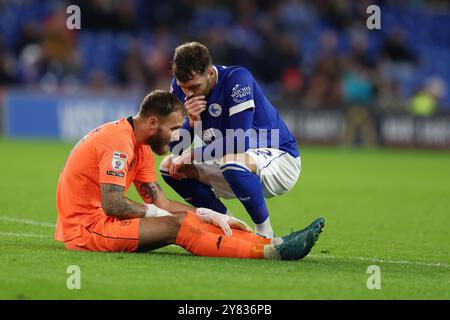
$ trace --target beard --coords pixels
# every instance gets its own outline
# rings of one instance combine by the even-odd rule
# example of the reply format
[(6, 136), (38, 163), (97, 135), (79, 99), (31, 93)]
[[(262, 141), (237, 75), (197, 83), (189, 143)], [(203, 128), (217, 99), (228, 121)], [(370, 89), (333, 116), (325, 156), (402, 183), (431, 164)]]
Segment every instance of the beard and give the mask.
[(206, 86), (204, 95), (207, 100), (212, 90), (212, 87), (211, 82), (209, 78), (207, 78)]
[(159, 135), (156, 135), (150, 138), (147, 144), (151, 147), (152, 151), (156, 153), (158, 155), (162, 155), (166, 154), (169, 150), (169, 146), (170, 140), (167, 140), (169, 141), (160, 138)]

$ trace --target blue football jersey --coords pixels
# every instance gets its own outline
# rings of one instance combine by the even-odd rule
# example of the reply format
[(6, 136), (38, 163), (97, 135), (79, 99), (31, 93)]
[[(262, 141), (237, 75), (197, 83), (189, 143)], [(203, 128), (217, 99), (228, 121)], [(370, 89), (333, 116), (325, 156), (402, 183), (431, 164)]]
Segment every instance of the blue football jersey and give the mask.
[[(226, 66), (214, 65), (218, 75), (216, 84), (207, 99), (207, 106), (205, 111), (201, 115), (203, 135), (202, 140), (208, 143), (215, 130), (219, 130), (224, 138), (226, 135), (226, 130), (232, 128), (236, 128), (236, 123), (231, 123), (237, 119), (237, 115), (242, 112), (252, 112), (251, 127), (257, 134), (265, 135), (267, 138), (261, 146), (259, 138), (251, 142), (252, 148), (266, 147), (278, 149), (287, 152), (296, 158), (299, 154), (297, 144), (295, 139), (277, 110), (269, 101), (258, 84), (250, 73), (246, 68), (239, 66)], [(185, 95), (182, 90), (177, 84), (174, 78), (171, 84), (171, 92), (175, 95), (183, 102), (185, 101)], [(186, 119), (182, 127), (191, 131), (188, 119)], [(275, 134), (277, 130), (278, 137), (277, 141), (272, 141), (272, 130)]]

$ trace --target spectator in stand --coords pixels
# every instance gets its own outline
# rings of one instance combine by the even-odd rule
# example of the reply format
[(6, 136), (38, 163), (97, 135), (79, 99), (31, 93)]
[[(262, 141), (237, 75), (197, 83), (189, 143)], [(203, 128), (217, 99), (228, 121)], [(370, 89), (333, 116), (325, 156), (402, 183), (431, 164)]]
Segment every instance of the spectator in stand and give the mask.
[(410, 112), (415, 116), (424, 116), (422, 117), (431, 116), (437, 112), (438, 112), (438, 103), (445, 93), (446, 85), (443, 79), (436, 76), (434, 76), (427, 79), (426, 83), (424, 88), (415, 94), (411, 100), (410, 105)]
[[(401, 12), (399, 3), (384, 7), (384, 1), (378, 3), (382, 8), (384, 22), (380, 31), (368, 31), (363, 22), (367, 17), (366, 8), (373, 3), (368, 0), (355, 1), (347, 0), (324, 0), (309, 2), (305, 0), (212, 2), (204, 0), (174, 0), (168, 1), (144, 0), (73, 0), (82, 10), (82, 32), (65, 29), (66, 5), (56, 0), (2, 1), (0, 13), (0, 37), (4, 38), (4, 47), (0, 52), (0, 82), (8, 85), (15, 83), (33, 86), (45, 84), (47, 89), (68, 91), (63, 86), (81, 87), (96, 83), (128, 90), (147, 90), (167, 87), (170, 59), (177, 44), (192, 41), (200, 41), (207, 44), (219, 63), (227, 65), (247, 65), (269, 96), (282, 106), (300, 108), (343, 108), (341, 81), (349, 74), (355, 61), (369, 70), (375, 87), (374, 100), (382, 104), (379, 109), (388, 110), (403, 110), (410, 101), (412, 96), (402, 96), (398, 91), (412, 82), (421, 81), (420, 74), (438, 73), (445, 81), (450, 82), (450, 60), (446, 59), (450, 50), (450, 42), (445, 41), (445, 24), (442, 19), (433, 20), (433, 13), (418, 10), (434, 7), (433, 3), (421, 3), (415, 9), (409, 4), (403, 4)], [(450, 97), (447, 93), (438, 103), (449, 105)], [(26, 11), (27, 19), (18, 19), (15, 14)], [(98, 69), (105, 73), (99, 77), (91, 72)], [(445, 18), (449, 13), (439, 9)], [(429, 101), (436, 100), (427, 95)]]
[(341, 106), (340, 78), (341, 72), (341, 61), (340, 61), (337, 49), (337, 37), (334, 31), (328, 30), (321, 34), (319, 41), (320, 45), (319, 53), (316, 59), (312, 74), (309, 77), (305, 95), (302, 105), (308, 108), (335, 108)]
[(15, 75), (14, 60), (11, 56), (7, 54), (6, 49), (3, 44), (3, 42), (0, 33), (0, 87), (2, 86), (6, 86), (14, 84), (16, 82)]
[(141, 47), (140, 43), (137, 39), (133, 39), (130, 43), (129, 49), (125, 55), (123, 60), (120, 66), (119, 77), (119, 82), (122, 86), (126, 86), (130, 88), (140, 88), (144, 84), (149, 84), (149, 75), (146, 71), (145, 61), (142, 56)]
[(400, 91), (400, 87), (398, 83), (394, 81), (380, 81), (379, 89), (378, 93), (376, 106), (377, 106), (378, 111), (387, 112), (403, 112), (407, 111), (407, 103), (402, 96)]
[(371, 72), (365, 66), (358, 62), (352, 61), (349, 69), (342, 75), (342, 92), (344, 100), (348, 106), (346, 113), (346, 124), (343, 139), (344, 143), (351, 144), (355, 141), (357, 130), (360, 129), (361, 136), (360, 137), (363, 142), (368, 145), (375, 145), (377, 136), (372, 114), (370, 110), (374, 101), (375, 95), (375, 87), (371, 76)]
[(382, 48), (382, 54), (390, 60), (395, 63), (405, 63), (416, 64), (418, 61), (415, 55), (410, 48), (407, 47), (405, 33), (401, 28), (395, 28), (388, 37), (385, 42)]

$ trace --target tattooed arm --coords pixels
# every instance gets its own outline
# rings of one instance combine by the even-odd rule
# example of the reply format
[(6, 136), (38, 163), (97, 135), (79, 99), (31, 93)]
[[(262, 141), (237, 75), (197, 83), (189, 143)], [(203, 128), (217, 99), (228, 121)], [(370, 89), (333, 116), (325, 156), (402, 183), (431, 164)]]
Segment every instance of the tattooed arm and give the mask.
[(158, 183), (154, 182), (150, 183), (146, 183), (138, 181), (135, 181), (134, 183), (137, 190), (144, 202), (153, 204), (160, 208), (173, 213), (191, 211), (195, 212), (195, 208), (176, 201), (169, 200), (166, 196)]
[(129, 199), (124, 196), (124, 187), (119, 185), (111, 184), (100, 184), (101, 194), (101, 199), (102, 207), (105, 213), (109, 216), (114, 216), (120, 219), (135, 218), (140, 218), (144, 217), (146, 212), (146, 208), (144, 204), (140, 204), (133, 201)]

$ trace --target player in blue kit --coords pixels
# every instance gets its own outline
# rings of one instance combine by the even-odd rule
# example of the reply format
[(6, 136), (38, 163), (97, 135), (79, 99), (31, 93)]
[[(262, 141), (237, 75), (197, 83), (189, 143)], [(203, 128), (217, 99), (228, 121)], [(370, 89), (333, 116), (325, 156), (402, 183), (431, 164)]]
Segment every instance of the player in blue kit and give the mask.
[[(165, 158), (162, 162), (160, 168), (163, 179), (180, 195), (193, 206), (204, 207), (226, 214), (228, 210), (218, 198), (238, 198), (246, 209), (255, 225), (256, 233), (270, 238), (274, 236), (265, 199), (286, 193), (294, 187), (300, 175), (301, 169), (301, 160), (296, 141), (278, 112), (265, 96), (257, 82), (246, 68), (238, 66), (227, 67), (213, 64), (207, 47), (197, 42), (189, 42), (176, 48), (172, 63), (173, 80), (171, 86), (171, 92), (184, 102), (188, 116), (185, 120), (179, 137), (175, 137), (171, 145), (172, 155)], [(204, 144), (197, 148), (190, 148), (196, 134)], [(316, 222), (323, 227), (324, 222), (322, 218)]]

